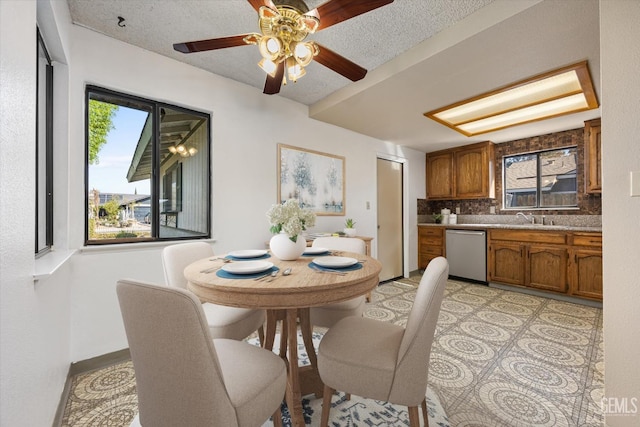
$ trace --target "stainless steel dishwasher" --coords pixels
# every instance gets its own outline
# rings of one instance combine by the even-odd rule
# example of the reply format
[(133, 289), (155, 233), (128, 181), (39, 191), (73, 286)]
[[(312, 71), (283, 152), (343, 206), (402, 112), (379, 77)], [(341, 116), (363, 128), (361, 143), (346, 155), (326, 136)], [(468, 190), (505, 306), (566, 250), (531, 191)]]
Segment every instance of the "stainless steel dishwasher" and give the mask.
[(486, 254), (486, 232), (483, 230), (472, 230), (446, 229), (446, 257), (449, 263), (449, 275), (455, 277), (470, 280), (487, 284), (486, 265), (487, 267)]

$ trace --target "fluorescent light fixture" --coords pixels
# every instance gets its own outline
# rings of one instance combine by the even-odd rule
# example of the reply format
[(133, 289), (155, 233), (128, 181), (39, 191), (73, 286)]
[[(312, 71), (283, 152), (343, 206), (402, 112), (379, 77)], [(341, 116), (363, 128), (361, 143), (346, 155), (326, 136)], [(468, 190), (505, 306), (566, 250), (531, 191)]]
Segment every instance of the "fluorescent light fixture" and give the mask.
[(467, 136), (472, 136), (526, 123), (597, 108), (599, 107), (586, 61), (575, 64), (529, 78), (467, 100), (425, 113), (424, 115)]

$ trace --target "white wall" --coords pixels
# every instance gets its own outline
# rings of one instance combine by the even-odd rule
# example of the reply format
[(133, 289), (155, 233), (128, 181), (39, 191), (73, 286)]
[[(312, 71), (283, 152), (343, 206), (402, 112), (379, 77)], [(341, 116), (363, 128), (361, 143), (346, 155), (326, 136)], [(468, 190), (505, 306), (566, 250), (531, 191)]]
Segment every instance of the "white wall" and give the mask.
[[(390, 154), (406, 160), (407, 169), (423, 175), (424, 154), (408, 150), (308, 118), (308, 108), (280, 97), (263, 95), (259, 89), (248, 87), (79, 27), (74, 27), (72, 33), (72, 57), (70, 95), (70, 173), (69, 199), (71, 228), (69, 236), (72, 247), (82, 248), (84, 215), (83, 161), (84, 133), (83, 115), (84, 86), (88, 83), (136, 95), (169, 102), (212, 114), (213, 198), (213, 224), (214, 250), (219, 253), (242, 248), (262, 248), (270, 237), (265, 213), (277, 199), (277, 143), (283, 143), (346, 157), (346, 216), (355, 218), (361, 235), (376, 236), (376, 157), (378, 153)], [(130, 277), (157, 282), (163, 280), (159, 254), (160, 248), (120, 247), (113, 249), (90, 248), (73, 257), (71, 333), (72, 339), (71, 358), (74, 362), (127, 347), (114, 290), (116, 279)], [(416, 198), (424, 195), (423, 179), (409, 177), (407, 219), (409, 231), (417, 226)], [(314, 231), (342, 230), (345, 217), (330, 217), (319, 217)], [(407, 262), (409, 270), (418, 268), (413, 249)], [(407, 241), (407, 247), (415, 248), (417, 244), (413, 231)], [(372, 208), (366, 211), (367, 200)]]
[[(2, 152), (0, 159), (0, 273), (0, 397), (0, 426), (51, 426), (63, 387), (70, 363), (70, 283), (70, 266), (65, 266), (47, 281), (33, 283), (34, 270), (35, 164), (36, 34), (36, 1), (22, 0), (1, 0), (0, 5), (0, 144)], [(57, 39), (51, 53), (56, 61), (65, 60), (61, 40)], [(41, 27), (43, 32), (56, 31), (55, 22), (51, 21)], [(65, 74), (63, 65), (58, 81), (64, 83)]]
[(614, 410), (616, 402), (626, 404), (629, 410), (634, 410), (631, 399), (635, 398), (635, 416), (612, 414), (606, 417), (606, 424), (611, 427), (640, 426), (640, 308), (640, 197), (630, 197), (630, 171), (640, 172), (640, 84), (638, 78), (640, 67), (640, 1), (602, 0), (600, 6), (602, 91), (603, 194), (604, 307), (605, 381), (605, 395)]

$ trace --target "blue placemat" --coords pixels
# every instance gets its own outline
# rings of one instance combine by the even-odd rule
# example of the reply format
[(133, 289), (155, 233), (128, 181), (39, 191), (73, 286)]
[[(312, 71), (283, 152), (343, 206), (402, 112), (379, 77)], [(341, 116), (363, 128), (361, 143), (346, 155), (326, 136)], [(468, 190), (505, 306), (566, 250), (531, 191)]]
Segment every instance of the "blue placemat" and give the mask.
[(334, 270), (339, 271), (344, 271), (345, 272), (357, 270), (363, 268), (363, 264), (359, 262), (351, 266), (347, 267), (324, 267), (319, 265), (312, 262), (308, 263), (309, 268), (328, 271)]
[(258, 273), (246, 274), (235, 274), (227, 272), (221, 269), (217, 270), (216, 275), (221, 278), (232, 279), (251, 279), (259, 277), (268, 274), (272, 273), (274, 271), (279, 271), (279, 268), (277, 266), (273, 266), (271, 269), (263, 271)]
[(249, 261), (267, 259), (271, 257), (272, 256), (268, 253), (258, 257), (246, 258), (242, 258), (229, 255), (225, 256), (226, 259), (229, 259), (235, 261)]

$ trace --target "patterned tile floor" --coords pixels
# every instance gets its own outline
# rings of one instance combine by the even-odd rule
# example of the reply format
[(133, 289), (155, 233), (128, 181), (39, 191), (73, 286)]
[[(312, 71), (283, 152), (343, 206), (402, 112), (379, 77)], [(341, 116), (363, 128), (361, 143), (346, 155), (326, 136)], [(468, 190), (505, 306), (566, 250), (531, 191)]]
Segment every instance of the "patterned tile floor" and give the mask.
[[(604, 367), (602, 332), (602, 310), (595, 308), (450, 280), (447, 286), (434, 341), (429, 372), (430, 389), (437, 394), (451, 425), (455, 427), (584, 426), (603, 426), (603, 419), (598, 403), (603, 395)], [(73, 378), (61, 426), (127, 426), (137, 411), (134, 372), (130, 361), (95, 371), (78, 375)], [(411, 307), (419, 277), (380, 285), (372, 295), (372, 303), (367, 305), (365, 316), (404, 325)], [(349, 421), (346, 425), (359, 425)]]
[[(451, 280), (447, 286), (434, 341), (429, 369), (429, 384), (437, 393), (452, 426), (512, 426), (603, 426), (603, 417), (598, 403), (603, 395), (604, 363), (601, 309)], [(403, 288), (418, 281), (419, 276), (392, 287), (380, 287), (365, 315), (404, 325), (415, 291)]]

